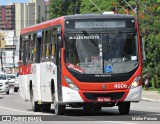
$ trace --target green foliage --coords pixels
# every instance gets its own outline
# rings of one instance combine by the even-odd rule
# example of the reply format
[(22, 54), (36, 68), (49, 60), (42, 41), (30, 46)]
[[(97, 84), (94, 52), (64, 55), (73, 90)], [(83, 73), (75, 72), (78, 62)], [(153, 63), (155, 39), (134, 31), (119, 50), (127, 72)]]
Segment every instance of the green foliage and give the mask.
[[(160, 0), (138, 0), (139, 4), (139, 20), (141, 35), (145, 40), (145, 44), (146, 56), (147, 60), (144, 63), (144, 69), (148, 70), (151, 76), (149, 77), (151, 77), (150, 81), (152, 82), (152, 87), (156, 87), (160, 86)], [(55, 18), (64, 15), (69, 15), (73, 13), (73, 10), (74, 6), (80, 6), (81, 14), (88, 13), (100, 13), (100, 11), (89, 1), (91, 0), (51, 0), (50, 9), (49, 13), (51, 18)], [(119, 13), (124, 14), (130, 14), (135, 15), (135, 12), (122, 0), (92, 0), (103, 12), (106, 11), (110, 11), (115, 10)], [(136, 0), (126, 0), (134, 9), (136, 5)]]
[[(157, 9), (159, 12), (160, 10), (160, 4)], [(160, 3), (160, 0), (157, 0), (158, 3)]]
[(139, 9), (140, 18), (139, 23), (140, 21), (141, 36), (145, 38), (145, 48), (147, 61), (144, 63), (144, 67), (149, 71), (151, 79), (150, 80), (152, 87), (156, 87), (155, 88), (160, 86), (160, 30), (159, 32), (160, 26), (160, 19), (159, 15), (160, 13), (157, 8), (159, 7), (159, 3), (155, 0), (149, 0), (147, 1), (141, 0), (139, 5), (140, 11)]
[(55, 18), (66, 15), (71, 15), (73, 13), (73, 9), (75, 6), (79, 6), (81, 2), (81, 0), (50, 0), (49, 11), (50, 19)]
[[(104, 12), (107, 11), (113, 11), (111, 10), (115, 7), (111, 5), (119, 6), (118, 5), (119, 1), (118, 3), (117, 0), (108, 0), (106, 3), (106, 0), (92, 0), (97, 6), (99, 9), (100, 7), (100, 10)], [(89, 13), (100, 13), (100, 12), (90, 1), (90, 0), (83, 0), (81, 4), (81, 12), (82, 14)]]

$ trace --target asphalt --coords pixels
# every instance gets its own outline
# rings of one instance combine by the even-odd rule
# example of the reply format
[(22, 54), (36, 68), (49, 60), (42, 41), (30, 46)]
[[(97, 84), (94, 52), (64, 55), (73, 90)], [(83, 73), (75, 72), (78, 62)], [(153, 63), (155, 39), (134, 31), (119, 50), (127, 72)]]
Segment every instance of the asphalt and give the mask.
[(155, 102), (160, 102), (160, 93), (157, 92), (159, 91), (157, 91), (143, 90), (142, 93), (142, 101)]

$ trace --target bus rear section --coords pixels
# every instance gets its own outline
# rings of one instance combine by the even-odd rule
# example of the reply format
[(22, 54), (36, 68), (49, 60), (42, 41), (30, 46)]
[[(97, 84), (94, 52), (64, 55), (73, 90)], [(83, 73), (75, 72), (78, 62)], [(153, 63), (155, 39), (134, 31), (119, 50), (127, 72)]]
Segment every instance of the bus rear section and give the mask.
[[(31, 47), (31, 51), (35, 51), (35, 55), (39, 55), (39, 59), (34, 58), (37, 61), (31, 63), (25, 62), (25, 54), (20, 54), (25, 63), (19, 66), (20, 75), (20, 79), (24, 79), (25, 84), (20, 89), (24, 90), (23, 94), (28, 100), (32, 101), (33, 110), (44, 111), (50, 111), (50, 104), (54, 105), (55, 114), (59, 115), (64, 114), (67, 107), (82, 107), (85, 112), (101, 111), (102, 107), (109, 107), (118, 106), (120, 114), (128, 114), (130, 110), (130, 102), (138, 102), (141, 100), (142, 82), (142, 62), (140, 40), (138, 26), (134, 17), (127, 15), (105, 15), (93, 14), (91, 15), (78, 15), (66, 16), (43, 23), (34, 26), (23, 30), (21, 34), (25, 41), (25, 37), (30, 37), (30, 39), (25, 42), (29, 43), (32, 38), (30, 35), (33, 34), (33, 39), (37, 42), (36, 49)], [(54, 46), (50, 53), (54, 52), (53, 58), (49, 55), (45, 60), (43, 54), (44, 49), (48, 54), (47, 49), (50, 44)], [(46, 45), (42, 43), (45, 38), (47, 39)], [(45, 34), (49, 29), (50, 35)], [(28, 72), (28, 68), (32, 68), (30, 72)], [(21, 52), (26, 53), (22, 48)], [(28, 52), (27, 57), (30, 58)], [(34, 84), (32, 88), (30, 84)]]

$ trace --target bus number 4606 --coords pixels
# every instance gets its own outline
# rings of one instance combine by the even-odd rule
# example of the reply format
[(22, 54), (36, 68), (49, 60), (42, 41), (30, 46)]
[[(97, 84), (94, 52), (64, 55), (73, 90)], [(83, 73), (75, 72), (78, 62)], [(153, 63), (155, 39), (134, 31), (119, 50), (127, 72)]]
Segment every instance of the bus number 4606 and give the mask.
[(115, 88), (117, 89), (124, 88), (124, 89), (128, 87), (127, 86), (126, 84), (121, 83), (119, 84), (115, 84), (114, 87)]

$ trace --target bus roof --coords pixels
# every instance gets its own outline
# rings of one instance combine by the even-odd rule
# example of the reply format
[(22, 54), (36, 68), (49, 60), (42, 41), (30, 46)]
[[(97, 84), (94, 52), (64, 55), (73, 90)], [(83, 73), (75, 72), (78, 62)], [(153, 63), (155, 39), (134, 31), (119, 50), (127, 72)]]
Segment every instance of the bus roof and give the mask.
[(64, 17), (60, 17), (55, 19), (54, 19), (44, 22), (34, 25), (27, 27), (22, 29), (20, 34), (22, 35), (37, 31), (47, 28), (51, 27), (55, 25), (58, 25), (62, 23)]
[(104, 19), (102, 18), (109, 19), (111, 18), (114, 19), (112, 18), (117, 19), (125, 19), (123, 18), (127, 19), (128, 17), (128, 19), (133, 18), (135, 17), (132, 15), (118, 14), (80, 14), (76, 15), (64, 16), (66, 20), (67, 19), (97, 19), (95, 18)]
[(98, 19), (96, 18), (101, 19), (110, 19), (110, 18), (114, 19), (112, 18), (117, 19), (132, 19), (135, 17), (132, 15), (116, 14), (77, 14), (79, 15), (74, 15), (64, 16), (54, 19), (44, 22), (31, 26), (25, 28), (21, 30), (21, 35), (27, 34), (33, 32), (41, 30), (47, 28), (52, 27), (52, 26), (61, 24), (65, 21), (63, 20), (74, 19)]

